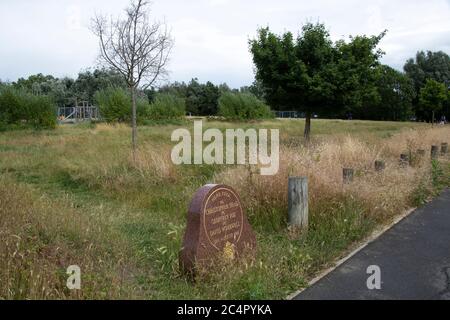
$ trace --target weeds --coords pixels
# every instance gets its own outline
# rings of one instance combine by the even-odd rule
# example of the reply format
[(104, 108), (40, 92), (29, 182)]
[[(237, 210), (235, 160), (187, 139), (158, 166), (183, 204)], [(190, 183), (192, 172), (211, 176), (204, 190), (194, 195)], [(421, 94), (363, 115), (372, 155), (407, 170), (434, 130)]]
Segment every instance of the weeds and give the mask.
[[(55, 131), (12, 131), (0, 134), (0, 298), (11, 299), (101, 299), (132, 298), (161, 299), (255, 299), (282, 298), (306, 285), (308, 280), (341, 256), (354, 244), (366, 237), (377, 225), (385, 223), (405, 209), (425, 203), (432, 195), (449, 185), (450, 169), (448, 157), (440, 157), (439, 162), (430, 163), (429, 156), (416, 156), (416, 149), (428, 149), (433, 144), (439, 144), (450, 137), (448, 127), (430, 129), (421, 124), (383, 123), (354, 121), (350, 127), (345, 121), (314, 121), (315, 137), (309, 149), (304, 147), (301, 138), (303, 121), (265, 121), (247, 126), (281, 129), (281, 159), (279, 175), (271, 177), (259, 176), (257, 167), (187, 166), (176, 167), (170, 162), (171, 132), (179, 126), (170, 125), (139, 128), (140, 146), (136, 162), (130, 158), (130, 128), (125, 125), (107, 125), (58, 127)], [(187, 208), (194, 192), (203, 185), (212, 182), (228, 184), (237, 190), (242, 199), (246, 213), (257, 235), (258, 246), (256, 259), (234, 264), (227, 264), (203, 274), (199, 281), (193, 283), (181, 275), (178, 268), (178, 255), (186, 221)], [(306, 234), (291, 234), (287, 229), (287, 178), (292, 175), (308, 176), (310, 193), (310, 229)], [(82, 291), (70, 292), (65, 287), (66, 276), (65, 271), (70, 263), (82, 267)], [(353, 167), (356, 173), (354, 183), (347, 185), (342, 184), (342, 167)], [(404, 168), (399, 167), (399, 155), (407, 151), (412, 154), (412, 166)], [(222, 129), (246, 125), (221, 122), (208, 122), (205, 126)], [(386, 161), (386, 170), (381, 173), (374, 171), (374, 162), (377, 158)]]

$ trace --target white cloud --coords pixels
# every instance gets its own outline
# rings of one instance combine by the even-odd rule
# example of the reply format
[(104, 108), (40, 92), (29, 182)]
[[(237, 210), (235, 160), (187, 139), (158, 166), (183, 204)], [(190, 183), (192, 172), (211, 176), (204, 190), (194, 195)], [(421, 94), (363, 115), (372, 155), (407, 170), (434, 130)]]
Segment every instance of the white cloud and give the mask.
[[(395, 1), (381, 0), (362, 1), (354, 0), (341, 1), (327, 0), (306, 1), (292, 0), (249, 0), (245, 1), (229, 0), (153, 0), (152, 15), (167, 21), (175, 38), (175, 45), (170, 65), (170, 80), (188, 81), (193, 77), (198, 77), (201, 81), (226, 82), (235, 87), (252, 83), (253, 77), (253, 67), (247, 44), (248, 38), (255, 36), (257, 27), (269, 25), (275, 32), (291, 31), (297, 32), (306, 21), (320, 21), (326, 23), (334, 40), (356, 34), (378, 34), (388, 28), (388, 33), (380, 46), (386, 53), (383, 62), (401, 69), (407, 58), (414, 56), (417, 50), (443, 50), (450, 54), (450, 1), (441, 0), (419, 1), (399, 0)], [(97, 12), (116, 15), (128, 4), (128, 0), (64, 0), (60, 1), (46, 0), (34, 1), (0, 1), (0, 78), (12, 80), (38, 72), (54, 74), (58, 76), (74, 75), (82, 69), (93, 66), (98, 52), (96, 39), (88, 29), (90, 18)]]

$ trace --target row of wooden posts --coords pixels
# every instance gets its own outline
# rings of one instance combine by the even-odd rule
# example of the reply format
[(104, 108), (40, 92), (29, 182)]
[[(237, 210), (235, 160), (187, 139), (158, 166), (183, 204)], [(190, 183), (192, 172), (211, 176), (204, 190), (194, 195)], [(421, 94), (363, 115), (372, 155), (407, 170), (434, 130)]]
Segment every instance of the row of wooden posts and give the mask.
[[(289, 226), (296, 229), (305, 230), (308, 228), (308, 223), (309, 217), (308, 213), (309, 209), (308, 204), (308, 177), (290, 177), (288, 187), (288, 220)], [(343, 180), (344, 184), (348, 184), (354, 181), (354, 169), (350, 168), (343, 168)], [(411, 157), (407, 154), (402, 154), (400, 157), (400, 165), (405, 168), (411, 164)], [(384, 171), (386, 167), (385, 162), (381, 160), (377, 160), (375, 163), (375, 171), (380, 172)], [(431, 159), (436, 160), (439, 156), (439, 146), (433, 145), (431, 148)], [(441, 143), (441, 155), (446, 156), (449, 152), (448, 143)], [(418, 156), (423, 157), (426, 155), (426, 150), (420, 149), (416, 151)]]

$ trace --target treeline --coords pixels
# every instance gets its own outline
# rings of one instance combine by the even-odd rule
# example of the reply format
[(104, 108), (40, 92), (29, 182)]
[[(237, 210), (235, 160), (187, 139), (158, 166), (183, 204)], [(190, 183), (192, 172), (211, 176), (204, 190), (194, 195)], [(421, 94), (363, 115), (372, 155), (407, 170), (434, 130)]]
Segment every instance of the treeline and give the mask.
[(96, 92), (111, 87), (120, 88), (125, 87), (122, 77), (110, 70), (96, 70), (92, 72), (90, 71), (81, 72), (76, 79), (65, 77), (60, 79), (49, 75), (38, 74), (29, 76), (28, 78), (19, 78), (16, 82), (8, 83), (4, 83), (0, 82), (0, 128), (22, 127), (51, 128), (56, 126), (56, 113), (58, 107), (70, 106), (74, 106), (77, 101), (84, 101), (93, 102)]
[[(20, 78), (16, 82), (0, 84), (0, 123), (23, 125), (33, 123), (34, 127), (42, 123), (42, 118), (46, 117), (46, 127), (54, 127), (56, 123), (56, 107), (72, 107), (79, 102), (85, 101), (100, 108), (101, 115), (104, 120), (110, 122), (131, 122), (131, 96), (127, 85), (122, 76), (114, 71), (105, 69), (80, 72), (76, 80), (68, 77), (59, 79), (50, 75), (37, 74), (26, 78)], [(238, 90), (232, 89), (224, 83), (217, 86), (210, 82), (204, 84), (193, 78), (189, 83), (179, 82), (164, 85), (158, 89), (152, 88), (138, 91), (137, 106), (138, 122), (142, 124), (151, 123), (165, 123), (180, 120), (186, 115), (197, 116), (221, 116), (227, 119), (238, 120), (272, 118), (273, 114), (268, 106), (256, 97), (260, 95), (254, 86), (244, 87)], [(31, 102), (31, 97), (43, 103), (38, 108)], [(45, 102), (45, 113), (43, 107)]]
[(449, 116), (450, 57), (445, 52), (418, 52), (416, 58), (407, 61), (402, 72), (382, 64), (380, 60), (384, 53), (378, 46), (386, 32), (373, 36), (353, 36), (347, 40), (332, 41), (329, 32), (323, 24), (315, 24), (307, 23), (296, 37), (290, 32), (279, 34), (272, 33), (268, 27), (259, 29), (257, 37), (249, 41), (250, 49), (256, 69), (256, 78), (260, 85), (267, 101), (274, 110), (302, 111), (309, 120), (312, 115), (334, 118), (354, 118), (372, 120), (392, 120), (397, 121), (414, 119), (428, 121), (435, 117)]
[(238, 89), (232, 89), (225, 83), (219, 85), (215, 85), (209, 81), (204, 84), (201, 83), (195, 78), (188, 83), (182, 82), (177, 82), (160, 87), (157, 93), (164, 93), (177, 96), (185, 101), (187, 114), (193, 116), (219, 116), (227, 119), (234, 120), (266, 119), (274, 116), (269, 107), (264, 101), (264, 95), (258, 88), (256, 82), (251, 86)]
[(362, 119), (377, 120), (391, 120), (396, 121), (400, 120), (439, 121), (444, 118), (448, 120), (450, 116), (450, 56), (441, 51), (435, 52), (429, 52), (419, 51), (415, 58), (409, 59), (404, 66), (402, 73), (386, 65), (379, 64), (374, 70), (375, 78), (374, 84), (376, 89), (375, 94), (372, 98), (366, 99), (360, 107), (348, 108), (347, 110), (354, 113), (355, 117)]
[[(343, 40), (332, 42), (323, 24), (306, 24), (296, 39), (290, 32), (279, 35), (270, 32), (269, 28), (260, 29), (256, 38), (249, 43), (256, 70), (256, 80), (251, 86), (233, 89), (226, 84), (215, 85), (211, 82), (201, 83), (195, 78), (188, 82), (176, 82), (138, 92), (138, 118), (140, 123), (169, 121), (183, 118), (186, 114), (194, 116), (217, 116), (235, 120), (261, 119), (273, 117), (271, 110), (288, 111), (298, 111), (308, 118), (316, 115), (322, 118), (343, 118), (402, 121), (409, 120), (428, 121), (450, 119), (450, 56), (443, 52), (418, 52), (415, 58), (409, 59), (404, 66), (404, 71), (398, 71), (380, 62), (383, 52), (377, 47), (384, 35), (351, 37), (347, 43)], [(100, 107), (102, 117), (107, 121), (131, 121), (131, 97), (126, 83), (121, 75), (111, 70), (97, 69), (80, 72), (77, 78), (57, 78), (50, 75), (38, 74), (9, 83), (0, 83), (0, 124), (31, 125), (35, 127), (54, 127), (56, 122), (56, 107), (74, 106), (77, 101), (85, 101)]]

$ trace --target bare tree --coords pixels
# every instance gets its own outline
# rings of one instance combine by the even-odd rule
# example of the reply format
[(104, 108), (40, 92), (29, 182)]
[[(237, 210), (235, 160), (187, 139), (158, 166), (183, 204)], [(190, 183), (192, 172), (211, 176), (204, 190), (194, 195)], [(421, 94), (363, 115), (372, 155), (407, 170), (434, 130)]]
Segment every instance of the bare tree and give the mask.
[(150, 22), (148, 12), (149, 6), (149, 2), (145, 0), (132, 0), (131, 4), (125, 11), (125, 16), (109, 20), (103, 16), (97, 15), (93, 20), (92, 29), (99, 39), (101, 61), (118, 71), (125, 79), (130, 90), (132, 102), (132, 144), (134, 157), (137, 146), (137, 127), (136, 97), (138, 88), (145, 89), (154, 85), (160, 78), (166, 74), (166, 67), (169, 55), (173, 45), (173, 41), (171, 37), (166, 24), (159, 22)]

